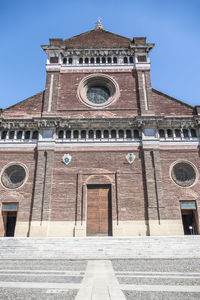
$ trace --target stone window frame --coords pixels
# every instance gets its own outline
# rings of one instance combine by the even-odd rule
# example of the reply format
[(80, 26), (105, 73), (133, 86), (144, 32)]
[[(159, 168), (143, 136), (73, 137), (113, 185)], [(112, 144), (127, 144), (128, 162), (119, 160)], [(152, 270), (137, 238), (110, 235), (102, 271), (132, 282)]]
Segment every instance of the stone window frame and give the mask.
[[(23, 187), (27, 181), (29, 176), (29, 172), (27, 166), (24, 164), (20, 162), (14, 161), (9, 163), (4, 166), (0, 173), (0, 182), (3, 188), (10, 191), (15, 191)], [(20, 186), (13, 189), (14, 188), (9, 188), (5, 186), (2, 182), (2, 179), (1, 179), (4, 172), (8, 167), (12, 166), (13, 165), (19, 165), (23, 167), (25, 171), (25, 177), (24, 182)]]
[[(187, 189), (192, 187), (198, 182), (199, 178), (199, 173), (197, 167), (190, 161), (186, 159), (179, 159), (175, 161), (170, 165), (169, 171), (169, 175), (171, 180), (174, 184), (180, 188), (182, 188)], [(180, 162), (185, 163), (187, 163), (192, 166), (195, 172), (196, 177), (193, 183), (191, 184), (193, 185), (187, 186), (182, 186), (176, 183), (172, 177), (172, 170), (174, 166), (178, 163), (182, 163)]]
[[(102, 109), (112, 104), (118, 100), (120, 95), (120, 90), (118, 85), (116, 81), (110, 76), (104, 74), (98, 73), (94, 74), (92, 74), (83, 78), (80, 82), (78, 86), (77, 93), (77, 95), (80, 101), (85, 105), (91, 108), (98, 109)], [(87, 88), (93, 85), (93, 81), (95, 85), (96, 84), (101, 84), (106, 87), (110, 91), (110, 95), (111, 95), (105, 103), (97, 104), (92, 102), (88, 100), (87, 95)]]

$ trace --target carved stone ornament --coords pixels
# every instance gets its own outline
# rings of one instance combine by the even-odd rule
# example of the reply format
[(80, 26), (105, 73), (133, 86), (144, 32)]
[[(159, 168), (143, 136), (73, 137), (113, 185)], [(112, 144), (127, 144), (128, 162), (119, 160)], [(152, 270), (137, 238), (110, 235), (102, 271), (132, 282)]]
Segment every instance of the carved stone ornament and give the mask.
[(133, 153), (128, 153), (126, 156), (126, 158), (130, 165), (131, 164), (134, 162), (134, 161), (136, 157)]
[(64, 154), (62, 158), (63, 163), (65, 163), (67, 165), (70, 163), (72, 158), (70, 154)]

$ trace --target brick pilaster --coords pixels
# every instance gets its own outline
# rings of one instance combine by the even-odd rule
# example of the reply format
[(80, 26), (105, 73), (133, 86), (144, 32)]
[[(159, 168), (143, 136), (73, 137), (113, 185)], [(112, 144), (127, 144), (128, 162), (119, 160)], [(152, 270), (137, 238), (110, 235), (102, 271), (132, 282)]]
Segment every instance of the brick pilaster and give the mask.
[(165, 218), (165, 213), (164, 215), (165, 210), (164, 207), (163, 198), (162, 181), (161, 174), (160, 155), (159, 150), (149, 150), (144, 149), (144, 158), (145, 174), (148, 204), (147, 203), (148, 215), (149, 220), (158, 220), (159, 223), (161, 221), (160, 220)]
[(51, 192), (51, 188), (52, 170), (54, 159), (54, 150), (38, 150), (37, 170), (36, 174), (35, 185), (34, 197), (33, 201), (32, 214), (31, 220), (34, 221), (48, 221), (50, 217), (50, 208)]

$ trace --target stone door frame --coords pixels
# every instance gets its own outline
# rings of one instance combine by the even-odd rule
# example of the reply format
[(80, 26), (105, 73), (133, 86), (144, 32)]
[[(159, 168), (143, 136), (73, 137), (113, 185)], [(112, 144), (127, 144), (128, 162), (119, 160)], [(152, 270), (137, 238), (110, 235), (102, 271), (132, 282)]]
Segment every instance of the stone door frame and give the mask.
[[(85, 173), (81, 172), (77, 174), (77, 188), (76, 207), (75, 228), (74, 232), (74, 236), (86, 236), (87, 209), (87, 185), (110, 185), (111, 189), (111, 196), (112, 218), (112, 229), (118, 222), (118, 199), (117, 194), (116, 177), (116, 173), (112, 172), (104, 172), (100, 171), (94, 171), (96, 172)], [(112, 230), (114, 236), (114, 230)]]

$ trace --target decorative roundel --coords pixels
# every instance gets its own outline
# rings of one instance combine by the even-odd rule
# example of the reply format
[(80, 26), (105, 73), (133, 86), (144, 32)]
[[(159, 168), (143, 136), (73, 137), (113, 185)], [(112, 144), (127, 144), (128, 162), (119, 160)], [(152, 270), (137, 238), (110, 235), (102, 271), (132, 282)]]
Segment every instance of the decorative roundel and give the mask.
[(185, 161), (181, 161), (174, 164), (172, 168), (171, 173), (172, 178), (176, 184), (182, 187), (189, 187), (193, 185), (194, 184), (197, 177), (195, 167), (190, 163)]
[(2, 184), (7, 188), (11, 189), (15, 189), (21, 186), (22, 186), (25, 181), (26, 177), (26, 171), (24, 167), (22, 165), (18, 164), (14, 164), (7, 166), (4, 170), (1, 177)]
[(114, 79), (109, 76), (101, 74), (93, 74), (84, 78), (80, 83), (78, 87), (78, 96), (81, 101), (82, 102), (88, 106), (96, 108), (100, 108), (105, 107), (112, 103), (114, 101), (118, 99), (119, 95), (119, 89), (118, 85), (115, 81)]
[(91, 102), (95, 104), (102, 104), (106, 102), (109, 98), (110, 96), (110, 92), (108, 88), (98, 85), (100, 86), (93, 86), (89, 88), (88, 87), (87, 94), (87, 99)]

